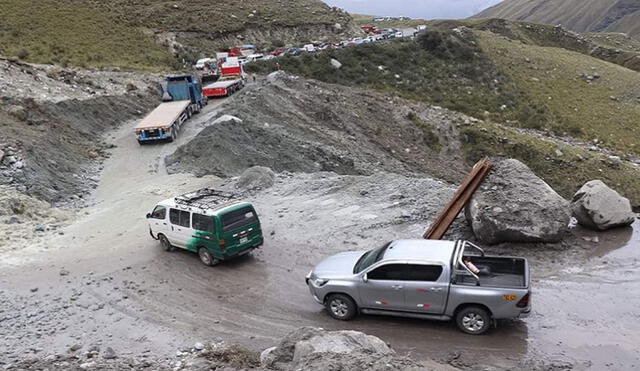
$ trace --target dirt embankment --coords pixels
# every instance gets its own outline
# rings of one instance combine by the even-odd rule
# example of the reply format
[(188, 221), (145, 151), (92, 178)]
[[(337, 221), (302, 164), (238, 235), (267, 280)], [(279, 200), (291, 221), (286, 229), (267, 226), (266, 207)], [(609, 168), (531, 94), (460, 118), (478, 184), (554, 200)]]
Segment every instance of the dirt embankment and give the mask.
[(39, 66), (0, 61), (0, 69), (7, 73), (0, 80), (2, 91), (0, 98), (0, 129), (3, 135), (0, 139), (0, 185), (5, 185), (32, 196), (55, 203), (69, 202), (84, 197), (97, 181), (94, 165), (105, 155), (102, 139), (114, 128), (124, 122), (147, 112), (157, 101), (154, 84), (150, 75), (139, 76), (127, 73), (65, 69), (48, 66)]
[(466, 116), (438, 108), (403, 100), (387, 95), (362, 89), (338, 86), (281, 74), (272, 75), (260, 84), (253, 85), (240, 95), (230, 100), (223, 108), (224, 113), (241, 120), (226, 120), (222, 118), (202, 131), (195, 139), (180, 148), (166, 160), (170, 172), (185, 171), (203, 175), (236, 176), (249, 167), (259, 165), (270, 167), (275, 171), (309, 172), (330, 171), (345, 175), (366, 175), (381, 171), (400, 173), (426, 173), (450, 181), (458, 181), (467, 169), (459, 150), (456, 123), (470, 120)]

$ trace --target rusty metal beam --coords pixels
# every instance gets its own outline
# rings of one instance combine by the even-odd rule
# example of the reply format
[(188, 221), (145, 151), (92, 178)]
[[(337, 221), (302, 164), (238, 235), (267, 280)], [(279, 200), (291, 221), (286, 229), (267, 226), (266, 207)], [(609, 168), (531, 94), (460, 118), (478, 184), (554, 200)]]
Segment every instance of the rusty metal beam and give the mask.
[(468, 176), (464, 180), (450, 201), (424, 234), (422, 238), (438, 240), (442, 238), (456, 218), (475, 193), (493, 166), (487, 157), (475, 164)]

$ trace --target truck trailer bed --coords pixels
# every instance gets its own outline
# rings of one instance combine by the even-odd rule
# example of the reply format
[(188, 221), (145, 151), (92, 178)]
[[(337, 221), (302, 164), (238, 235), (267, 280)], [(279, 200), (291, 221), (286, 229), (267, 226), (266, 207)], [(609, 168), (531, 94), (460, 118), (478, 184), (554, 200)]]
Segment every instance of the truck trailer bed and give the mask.
[(235, 79), (231, 80), (224, 80), (215, 82), (204, 87), (203, 90), (221, 88), (227, 88), (233, 85), (238, 83), (240, 79)]
[(163, 102), (137, 124), (139, 125), (135, 126), (136, 131), (143, 130), (161, 128), (169, 128), (175, 120), (187, 109), (191, 102), (188, 100), (180, 100), (182, 101)]

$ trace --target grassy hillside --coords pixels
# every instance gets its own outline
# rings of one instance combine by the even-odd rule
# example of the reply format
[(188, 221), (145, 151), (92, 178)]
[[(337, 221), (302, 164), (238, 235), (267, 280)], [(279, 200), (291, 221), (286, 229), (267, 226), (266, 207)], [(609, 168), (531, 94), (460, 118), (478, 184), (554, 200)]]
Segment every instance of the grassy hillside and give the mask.
[[(581, 42), (532, 31), (528, 33), (495, 33), (482, 26), (485, 21), (478, 20), (468, 24), (480, 27), (476, 30), (457, 23), (439, 24), (413, 41), (408, 40), (366, 45), (278, 59), (281, 66), (286, 71), (332, 83), (363, 86), (438, 105), (483, 119), (487, 124), (466, 128), (461, 134), (468, 160), (471, 164), (484, 154), (496, 155), (503, 154), (521, 159), (542, 175), (565, 196), (569, 196), (590, 178), (604, 178), (640, 205), (640, 168), (625, 162), (620, 165), (612, 163), (607, 155), (616, 155), (624, 159), (640, 156), (640, 126), (637, 119), (640, 115), (640, 73), (560, 46), (577, 47)], [(273, 60), (248, 66), (254, 71), (269, 72), (273, 70)], [(551, 145), (552, 138), (568, 137), (564, 142), (577, 144)], [(584, 149), (595, 144), (607, 150), (605, 156), (599, 149), (594, 152)], [(340, 69), (331, 68), (330, 58), (336, 59), (343, 64)], [(557, 156), (556, 148), (564, 154)]]
[(320, 0), (264, 0), (220, 1), (200, 0), (178, 1), (156, 0), (133, 1), (129, 0), (87, 0), (94, 6), (106, 12), (114, 14), (130, 23), (156, 30), (175, 31), (225, 33), (239, 31), (252, 26), (293, 26), (315, 24), (327, 24), (344, 23), (350, 21), (350, 16), (345, 13), (333, 10)]
[[(301, 27), (314, 35), (325, 29), (332, 30), (337, 23), (341, 24), (340, 30), (349, 30), (351, 19), (348, 14), (332, 9), (319, 0), (247, 0), (232, 2), (214, 2), (202, 0), (178, 1), (154, 0), (133, 1), (129, 0), (44, 0), (36, 1), (4, 0), (0, 9), (0, 55), (19, 58), (30, 62), (55, 63), (82, 66), (113, 66), (131, 68), (160, 69), (174, 67), (179, 59), (196, 57), (201, 53), (209, 55), (216, 49), (215, 39), (227, 37), (232, 39), (219, 42), (233, 45), (255, 41), (248, 38), (236, 37), (245, 30), (254, 28), (270, 32), (265, 38), (282, 36), (279, 30), (293, 28), (289, 33), (292, 38), (306, 36), (294, 28)], [(162, 46), (153, 34), (165, 35)], [(177, 43), (183, 45), (170, 51), (169, 45)]]
[(566, 0), (560, 1), (538, 0), (507, 0), (486, 10), (473, 17), (478, 18), (501, 18), (515, 20), (521, 20), (555, 25), (559, 24), (578, 32), (623, 32), (638, 36), (640, 32), (640, 3), (636, 0)]
[(138, 29), (122, 23), (110, 15), (94, 8), (67, 0), (40, 0), (36, 1), (4, 0), (0, 10), (0, 55), (17, 57), (31, 62), (83, 66), (112, 66), (136, 68), (166, 68), (172, 65), (173, 59), (165, 49), (155, 44), (153, 40)]

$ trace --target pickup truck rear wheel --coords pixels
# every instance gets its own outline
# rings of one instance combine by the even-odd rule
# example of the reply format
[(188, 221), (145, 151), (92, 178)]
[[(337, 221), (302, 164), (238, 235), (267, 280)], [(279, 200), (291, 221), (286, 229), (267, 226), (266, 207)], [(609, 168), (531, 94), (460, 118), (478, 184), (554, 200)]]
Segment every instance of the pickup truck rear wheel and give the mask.
[(460, 310), (456, 316), (456, 323), (460, 330), (468, 334), (477, 335), (484, 334), (491, 326), (491, 317), (486, 310), (478, 306), (470, 306)]
[(326, 301), (325, 307), (331, 316), (336, 319), (341, 320), (347, 321), (352, 319), (356, 316), (357, 312), (357, 306), (353, 300), (349, 296), (341, 294), (332, 294)]

